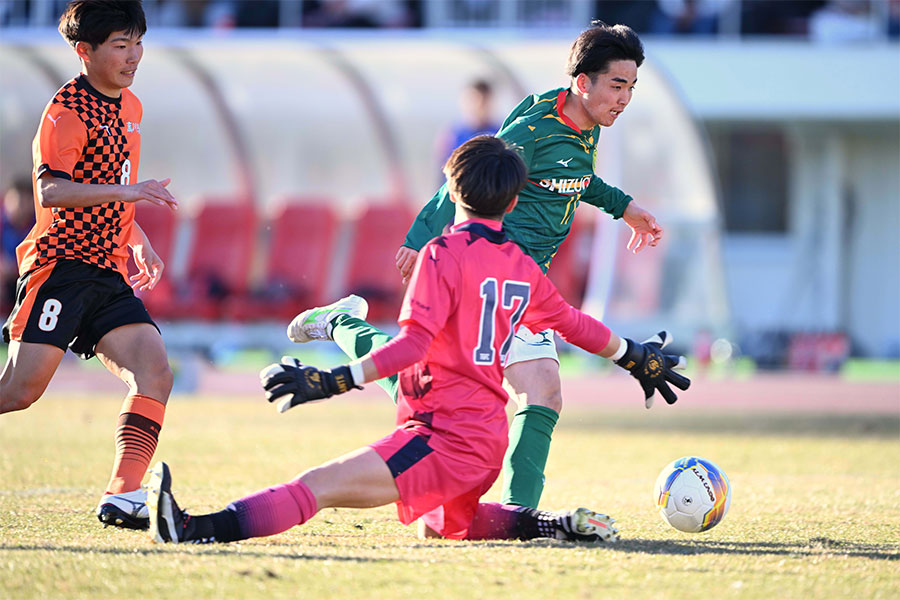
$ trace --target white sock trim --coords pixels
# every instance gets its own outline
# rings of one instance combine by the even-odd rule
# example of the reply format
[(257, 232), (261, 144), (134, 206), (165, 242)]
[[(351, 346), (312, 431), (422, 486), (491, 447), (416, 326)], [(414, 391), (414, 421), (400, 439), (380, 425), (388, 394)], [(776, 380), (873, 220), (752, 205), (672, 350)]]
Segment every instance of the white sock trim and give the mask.
[(362, 365), (361, 360), (357, 360), (348, 364), (353, 381), (354, 385), (362, 385), (365, 381), (365, 377)]
[(620, 338), (620, 343), (619, 347), (616, 351), (610, 358), (610, 360), (615, 361), (621, 359), (627, 351), (627, 342), (625, 338)]

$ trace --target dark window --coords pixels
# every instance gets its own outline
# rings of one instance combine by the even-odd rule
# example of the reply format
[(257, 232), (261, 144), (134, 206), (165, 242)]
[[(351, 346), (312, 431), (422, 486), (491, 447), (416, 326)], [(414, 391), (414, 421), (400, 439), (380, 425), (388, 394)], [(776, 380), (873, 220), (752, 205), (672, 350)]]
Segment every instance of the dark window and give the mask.
[(783, 132), (778, 129), (755, 126), (724, 124), (707, 125), (713, 151), (715, 164), (721, 187), (726, 231), (736, 233), (767, 232), (785, 232), (787, 223), (788, 181), (788, 163), (787, 143)]

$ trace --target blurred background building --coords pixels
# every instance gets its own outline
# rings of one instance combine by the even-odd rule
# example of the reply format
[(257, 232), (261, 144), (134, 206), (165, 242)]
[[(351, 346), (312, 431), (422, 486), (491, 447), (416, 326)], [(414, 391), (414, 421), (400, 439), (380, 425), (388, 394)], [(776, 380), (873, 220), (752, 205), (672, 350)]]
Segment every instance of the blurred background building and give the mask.
[[(280, 323), (302, 309), (354, 290), (372, 298), (375, 319), (395, 316), (401, 292), (392, 259), (414, 214), (436, 189), (438, 140), (460, 116), (459, 94), (476, 79), (491, 82), (493, 119), (498, 122), (524, 95), (566, 85), (564, 66), (571, 40), (594, 18), (628, 24), (642, 35), (647, 55), (633, 101), (615, 127), (603, 131), (596, 171), (656, 213), (667, 230), (665, 246), (635, 256), (625, 252), (626, 228), (583, 206), (550, 274), (570, 300), (633, 336), (668, 325), (687, 349), (702, 357), (716, 339), (725, 339), (764, 366), (831, 370), (849, 355), (900, 358), (900, 0), (144, 0), (150, 29), (145, 39), (146, 54), (133, 88), (144, 104), (141, 179), (170, 177), (184, 209), (176, 216), (142, 205), (138, 219), (169, 266), (166, 282), (146, 299), (154, 315), (170, 323), (167, 341), (178, 338), (178, 323), (207, 323), (247, 341), (269, 330), (234, 323)], [(0, 188), (6, 190), (31, 169), (30, 145), (43, 107), (56, 89), (79, 70), (75, 56), (54, 29), (63, 0), (0, 0)]]

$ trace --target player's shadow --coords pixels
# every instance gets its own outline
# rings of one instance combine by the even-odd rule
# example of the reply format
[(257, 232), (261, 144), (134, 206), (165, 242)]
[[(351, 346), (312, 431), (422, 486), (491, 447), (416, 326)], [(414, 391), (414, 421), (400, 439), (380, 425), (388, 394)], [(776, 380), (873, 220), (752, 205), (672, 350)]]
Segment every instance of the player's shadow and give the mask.
[(374, 557), (343, 556), (328, 554), (312, 554), (301, 552), (265, 552), (249, 550), (245, 547), (218, 545), (220, 544), (202, 545), (173, 545), (161, 547), (136, 548), (104, 548), (73, 546), (35, 545), (20, 544), (16, 545), (0, 544), (0, 551), (23, 552), (49, 552), (79, 554), (138, 555), (144, 556), (166, 554), (235, 556), (257, 558), (280, 558), (294, 560), (327, 561), (360, 563), (377, 562), (392, 562), (404, 560), (378, 556)]
[(609, 547), (615, 551), (648, 554), (687, 555), (720, 554), (730, 554), (786, 556), (837, 556), (858, 557), (879, 560), (896, 561), (900, 560), (900, 549), (882, 545), (858, 543), (821, 537), (810, 538), (807, 543), (751, 542), (710, 541), (702, 540), (683, 541), (667, 540), (622, 539)]

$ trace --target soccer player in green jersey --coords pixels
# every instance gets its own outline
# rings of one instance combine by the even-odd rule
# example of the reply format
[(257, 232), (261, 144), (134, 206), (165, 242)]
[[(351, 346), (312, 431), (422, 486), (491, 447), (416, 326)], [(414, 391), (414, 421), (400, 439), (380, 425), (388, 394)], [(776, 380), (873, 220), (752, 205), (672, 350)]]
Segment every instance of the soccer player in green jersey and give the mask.
[[(508, 116), (496, 135), (518, 148), (528, 168), (528, 182), (519, 196), (519, 204), (504, 220), (504, 230), (546, 272), (560, 245), (569, 233), (576, 206), (583, 201), (600, 208), (616, 219), (622, 218), (633, 232), (627, 249), (637, 252), (648, 246), (656, 246), (664, 232), (653, 216), (618, 188), (608, 185), (593, 173), (601, 127), (610, 127), (630, 102), (644, 56), (642, 44), (635, 32), (625, 25), (610, 26), (597, 21), (574, 41), (567, 62), (570, 85), (524, 99)], [(537, 508), (544, 484), (543, 472), (549, 452), (550, 440), (562, 406), (559, 364), (552, 331), (535, 332), (519, 327), (505, 365), (505, 386), (520, 407), (510, 427), (510, 444), (504, 463), (503, 503)], [(453, 217), (454, 209), (445, 184), (419, 213), (397, 255), (397, 265), (405, 282), (410, 277), (419, 249), (440, 233)], [(352, 358), (358, 358), (390, 338), (357, 320), (343, 326), (338, 319), (323, 330), (322, 337), (334, 340)], [(298, 316), (288, 331), (293, 341), (307, 341), (311, 338), (298, 332), (308, 311)], [(390, 394), (397, 384), (392, 381), (380, 382)]]

